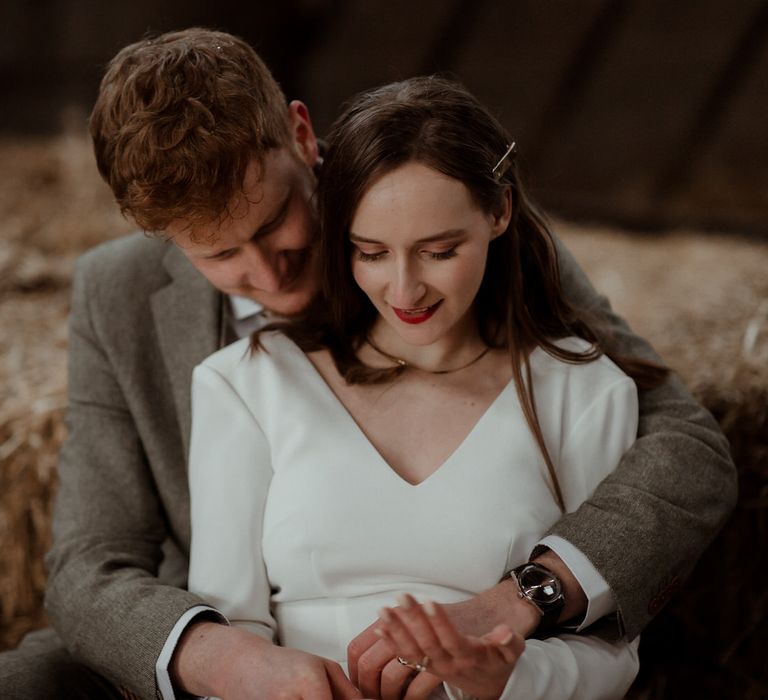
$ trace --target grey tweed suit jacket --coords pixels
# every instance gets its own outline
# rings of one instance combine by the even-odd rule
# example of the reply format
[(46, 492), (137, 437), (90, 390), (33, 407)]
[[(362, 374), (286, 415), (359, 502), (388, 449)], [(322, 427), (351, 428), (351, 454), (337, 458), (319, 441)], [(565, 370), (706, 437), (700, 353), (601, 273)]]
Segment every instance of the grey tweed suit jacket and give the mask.
[[(60, 457), (60, 485), (54, 517), (54, 546), (48, 558), (49, 576), (46, 604), (52, 622), (71, 654), (119, 686), (147, 698), (156, 697), (155, 663), (169, 633), (185, 610), (204, 602), (185, 590), (190, 534), (186, 461), (190, 424), (190, 384), (192, 368), (219, 346), (223, 326), (221, 297), (173, 246), (135, 234), (102, 245), (80, 258), (74, 280), (70, 330), (68, 436)], [(639, 439), (616, 470), (576, 512), (565, 516), (552, 530), (580, 548), (610, 584), (619, 609), (615, 619), (604, 622), (608, 634), (635, 637), (679, 585), (726, 518), (735, 501), (736, 477), (726, 441), (711, 416), (699, 406), (674, 377), (658, 389), (641, 393)], [(606, 300), (597, 295), (569, 253), (559, 245), (562, 280), (570, 300), (589, 308), (612, 327), (614, 351), (657, 360), (654, 351), (613, 314)]]

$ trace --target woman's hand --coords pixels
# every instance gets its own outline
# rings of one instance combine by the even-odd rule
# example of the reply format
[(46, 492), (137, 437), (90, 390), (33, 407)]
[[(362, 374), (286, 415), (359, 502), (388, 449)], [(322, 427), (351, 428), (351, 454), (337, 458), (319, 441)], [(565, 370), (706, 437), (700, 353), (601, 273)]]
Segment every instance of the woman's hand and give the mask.
[(377, 633), (392, 647), (394, 655), (409, 664), (403, 668), (416, 674), (403, 699), (408, 700), (421, 684), (435, 684), (435, 677), (481, 700), (495, 700), (499, 698), (519, 657), (523, 652), (525, 644), (523, 637), (501, 624), (482, 637), (460, 634), (439, 604), (429, 602), (419, 605), (411, 595), (404, 595), (398, 599), (399, 607), (382, 609)]
[[(419, 674), (414, 677), (412, 670), (397, 663), (390, 645), (375, 631), (383, 624), (377, 619), (351, 641), (348, 647), (348, 661), (350, 678), (366, 697), (388, 700), (398, 700), (405, 696), (405, 688), (410, 681), (411, 685), (408, 700), (426, 700), (435, 686), (441, 684), (438, 678), (429, 674)], [(461, 634), (479, 637), (500, 626), (513, 631), (526, 638), (538, 625), (541, 616), (529, 603), (519, 599), (514, 581), (506, 579), (491, 588), (463, 601), (441, 606), (454, 626)], [(431, 686), (427, 683), (431, 678)]]

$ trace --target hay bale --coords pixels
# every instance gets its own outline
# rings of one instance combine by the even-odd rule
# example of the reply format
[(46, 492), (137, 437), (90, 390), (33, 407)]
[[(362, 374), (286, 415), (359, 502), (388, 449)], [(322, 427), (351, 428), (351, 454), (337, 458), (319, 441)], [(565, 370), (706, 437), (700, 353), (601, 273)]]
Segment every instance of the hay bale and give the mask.
[(62, 409), (48, 410), (42, 408), (40, 412), (15, 423), (3, 425), (0, 436), (3, 448), (0, 457), (3, 468), (0, 478), (0, 488), (4, 493), (2, 510), (0, 514), (0, 541), (3, 553), (0, 570), (0, 648), (13, 648), (28, 630), (44, 626), (46, 622), (41, 603), (46, 579), (42, 559), (50, 544), (50, 526), (51, 510), (55, 488), (55, 468), (57, 447), (62, 439)]
[[(120, 235), (135, 228), (121, 216), (106, 185), (99, 177), (87, 134), (81, 127), (75, 126), (59, 137), (47, 139), (30, 139), (0, 140), (0, 172), (14, 174), (0, 179), (0, 240), (3, 246), (14, 245), (18, 261), (29, 255), (42, 254), (57, 269), (56, 256), (63, 256), (68, 259), (106, 239)], [(84, 123), (84, 119), (75, 120), (76, 124)]]
[(733, 236), (677, 232), (664, 235), (643, 236), (604, 229), (562, 225), (563, 237), (592, 279), (637, 330), (652, 341), (666, 362), (680, 374), (700, 401), (714, 414), (729, 440), (739, 476), (740, 495), (735, 512), (700, 561), (687, 584), (645, 631), (641, 645), (641, 675), (631, 697), (647, 699), (689, 697), (747, 698), (768, 697), (768, 675), (762, 657), (768, 641), (768, 279), (768, 243)]
[(6, 295), (0, 299), (0, 327), (14, 330), (13, 335), (4, 334), (0, 340), (0, 503), (0, 604), (0, 648), (13, 646), (27, 630), (42, 626), (45, 622), (41, 605), (45, 581), (42, 557), (50, 545), (50, 517), (56, 482), (56, 463), (58, 450), (64, 435), (65, 374), (67, 291), (53, 294)]
[(82, 251), (103, 240), (131, 229), (116, 209), (108, 189), (98, 176), (86, 134), (80, 129), (53, 139), (0, 141), (0, 171), (14, 175), (0, 179), (0, 329), (0, 461), (0, 595), (0, 649), (13, 647), (26, 631), (46, 624), (41, 602), (46, 578), (41, 558), (50, 545), (50, 518), (56, 483), (56, 457), (64, 435), (63, 410), (66, 399), (66, 323), (70, 282), (74, 258)]

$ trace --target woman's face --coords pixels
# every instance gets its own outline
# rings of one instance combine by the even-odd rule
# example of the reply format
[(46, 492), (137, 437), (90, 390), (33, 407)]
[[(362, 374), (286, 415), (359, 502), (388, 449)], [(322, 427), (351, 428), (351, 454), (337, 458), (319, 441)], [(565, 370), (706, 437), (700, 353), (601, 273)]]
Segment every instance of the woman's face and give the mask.
[(378, 178), (364, 194), (353, 217), (350, 229), (350, 239), (353, 245), (352, 269), (355, 280), (376, 308), (382, 318), (407, 345), (427, 345), (445, 339), (455, 339), (472, 330), (472, 305), (483, 278), (490, 241), (505, 231), (510, 219), (509, 202), (500, 215), (486, 214), (477, 205), (463, 183), (420, 163), (410, 162)]

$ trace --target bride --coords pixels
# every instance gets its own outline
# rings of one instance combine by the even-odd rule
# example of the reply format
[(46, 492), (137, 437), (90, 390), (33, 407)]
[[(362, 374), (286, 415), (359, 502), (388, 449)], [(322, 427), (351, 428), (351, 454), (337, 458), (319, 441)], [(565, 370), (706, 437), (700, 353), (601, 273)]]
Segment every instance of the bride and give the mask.
[(189, 585), (235, 623), (262, 636), (270, 669), (288, 679), (299, 652), (323, 658), (330, 679), (344, 663), (347, 643), (379, 616), (378, 633), (392, 646), (392, 664), (411, 691), (434, 689), (430, 697), (527, 698), (622, 698), (638, 671), (637, 644), (540, 629), (542, 639), (526, 640), (502, 625), (481, 637), (464, 636), (453, 627), (443, 606), (476, 595), (525, 562), (531, 549), (562, 512), (574, 510), (615, 466), (637, 434), (637, 385), (661, 377), (661, 369), (607, 357), (600, 348), (600, 332), (561, 295), (554, 245), (545, 224), (523, 194), (517, 173), (514, 145), (492, 116), (460, 85), (436, 78), (417, 78), (379, 88), (355, 99), (334, 125), (317, 195), (321, 227), (318, 255), (324, 292), (304, 318), (276, 324), (213, 355), (194, 371), (190, 472), (192, 539)]

